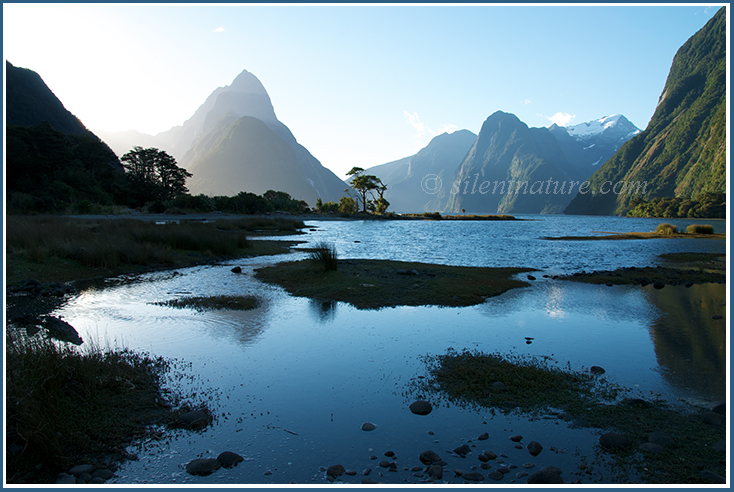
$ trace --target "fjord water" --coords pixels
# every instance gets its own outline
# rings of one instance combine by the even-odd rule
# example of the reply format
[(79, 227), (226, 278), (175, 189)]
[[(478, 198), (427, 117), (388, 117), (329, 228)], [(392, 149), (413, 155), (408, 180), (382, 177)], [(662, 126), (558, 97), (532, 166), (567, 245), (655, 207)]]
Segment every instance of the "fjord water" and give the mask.
[[(84, 291), (56, 313), (75, 326), (84, 339), (119, 345), (178, 360), (169, 384), (205, 400), (216, 416), (214, 424), (202, 432), (177, 431), (162, 441), (149, 441), (134, 449), (140, 460), (124, 464), (115, 480), (119, 483), (325, 483), (323, 468), (337, 463), (361, 473), (354, 477), (341, 476), (346, 483), (359, 483), (363, 469), (372, 468), (371, 478), (384, 483), (417, 483), (422, 479), (403, 469), (419, 465), (418, 454), (431, 448), (449, 462), (448, 469), (478, 467), (476, 456), (484, 449), (506, 454), (505, 463), (521, 466), (501, 481), (510, 484), (526, 462), (537, 465), (530, 473), (550, 464), (563, 469), (565, 481), (608, 482), (613, 480), (600, 461), (591, 474), (575, 475), (580, 463), (593, 461), (598, 437), (594, 430), (576, 429), (557, 419), (529, 419), (521, 414), (506, 415), (453, 402), (415, 388), (426, 372), (423, 356), (444, 354), (449, 348), (549, 357), (553, 364), (583, 371), (596, 364), (606, 369), (605, 377), (633, 390), (632, 396), (708, 406), (724, 401), (726, 394), (726, 320), (712, 320), (714, 314), (726, 315), (725, 284), (701, 284), (690, 288), (588, 285), (542, 277), (555, 274), (658, 264), (658, 254), (669, 252), (725, 252), (724, 240), (546, 241), (543, 236), (591, 235), (593, 231), (651, 231), (659, 220), (604, 217), (529, 216), (518, 222), (307, 221), (308, 234), (289, 238), (313, 243), (324, 239), (335, 244), (341, 258), (372, 258), (477, 266), (517, 266), (539, 269), (530, 287), (513, 290), (477, 306), (461, 308), (401, 307), (361, 312), (348, 305), (292, 297), (279, 288), (254, 280), (253, 269), (280, 261), (304, 258), (304, 253), (242, 259), (221, 264), (144, 275), (132, 282), (111, 281), (107, 287)], [(262, 307), (249, 312), (180, 310), (152, 304), (178, 297), (252, 293), (263, 299)], [(185, 464), (198, 457), (214, 457), (226, 450), (241, 454), (247, 460), (231, 470), (220, 470), (207, 477), (192, 477), (184, 471)], [(535, 439), (546, 449), (535, 458), (508, 439), (513, 434), (523, 434), (523, 446)], [(433, 412), (425, 417), (412, 414), (407, 406), (422, 396), (435, 403)], [(398, 472), (390, 472), (376, 464), (389, 449), (397, 454)], [(478, 448), (464, 460), (447, 453), (470, 439)], [(364, 421), (378, 425), (369, 433), (359, 428)], [(724, 221), (706, 221), (723, 233)], [(443, 479), (456, 484), (464, 481), (448, 474)], [(240, 275), (229, 272), (235, 264), (244, 270)], [(488, 441), (475, 441), (485, 431), (491, 436)], [(694, 221), (673, 221), (682, 227)]]

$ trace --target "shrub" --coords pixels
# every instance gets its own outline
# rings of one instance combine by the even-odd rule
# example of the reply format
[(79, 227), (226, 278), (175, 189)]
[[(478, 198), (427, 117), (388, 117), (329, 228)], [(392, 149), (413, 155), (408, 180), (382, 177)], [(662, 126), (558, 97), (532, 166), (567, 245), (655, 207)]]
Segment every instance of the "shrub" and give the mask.
[(655, 233), (667, 235), (674, 234), (678, 232), (678, 228), (675, 225), (667, 223), (661, 223), (656, 227), (655, 232)]
[(322, 264), (324, 268), (324, 271), (337, 271), (338, 261), (336, 246), (325, 242), (319, 242), (310, 252), (310, 258)]
[(687, 227), (686, 232), (690, 234), (714, 234), (714, 226), (707, 224), (706, 225), (700, 224), (692, 224)]

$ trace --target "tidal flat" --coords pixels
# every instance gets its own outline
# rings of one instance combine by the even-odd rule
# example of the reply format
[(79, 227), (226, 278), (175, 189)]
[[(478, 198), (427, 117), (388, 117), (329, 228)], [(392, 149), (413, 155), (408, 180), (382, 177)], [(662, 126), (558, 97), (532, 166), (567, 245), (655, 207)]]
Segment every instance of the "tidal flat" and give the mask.
[[(360, 483), (364, 479), (396, 484), (483, 482), (501, 484), (524, 483), (537, 471), (556, 466), (564, 483), (709, 483), (726, 474), (726, 456), (717, 447), (727, 427), (708, 414), (726, 395), (726, 285), (709, 283), (690, 286), (590, 285), (552, 278), (580, 271), (663, 265), (663, 253), (723, 253), (716, 241), (688, 242), (683, 250), (662, 241), (616, 242), (613, 249), (540, 241), (542, 233), (563, 229), (593, 230), (590, 225), (570, 218), (528, 217), (533, 220), (500, 222), (398, 221), (387, 223), (333, 221), (305, 222), (310, 233), (262, 240), (305, 241), (300, 250), (323, 240), (335, 243), (342, 263), (354, 260), (392, 260), (427, 264), (535, 270), (514, 276), (527, 285), (464, 307), (403, 306), (364, 310), (337, 299), (294, 297), (281, 287), (257, 280), (255, 272), (283, 262), (303, 260), (307, 253), (295, 250), (283, 256), (235, 258), (212, 264), (145, 273), (69, 294), (52, 313), (73, 325), (85, 340), (99, 338), (190, 364), (185, 379), (164, 382), (167, 388), (204, 395), (214, 419), (200, 431), (175, 430), (155, 439), (147, 435), (127, 446), (139, 459), (122, 464), (110, 481), (123, 484), (290, 484)], [(540, 360), (573, 373), (589, 375), (592, 367), (604, 368), (603, 379), (626, 390), (620, 399), (597, 406), (597, 416), (616, 413), (637, 420), (642, 429), (630, 433), (631, 447), (618, 453), (600, 444), (601, 435), (625, 430), (611, 422), (597, 428), (592, 420), (567, 419), (571, 408), (546, 407), (535, 413), (455, 395), (436, 378), (430, 361), (452, 350)], [(261, 305), (251, 310), (200, 310), (164, 306), (170, 300), (230, 295), (258, 297)], [(657, 427), (661, 420), (633, 405), (639, 399), (656, 411), (665, 408), (700, 427), (694, 441), (704, 447), (692, 452), (688, 433)], [(188, 474), (186, 465), (197, 459), (214, 458), (224, 451), (236, 452), (245, 459), (235, 466), (203, 476)], [(666, 432), (672, 440), (660, 455), (671, 474), (647, 474), (661, 463), (646, 449), (652, 432)], [(441, 478), (419, 458), (429, 449), (441, 457)], [(430, 402), (432, 412), (417, 416), (408, 407), (418, 399)], [(527, 449), (532, 441), (543, 449), (535, 456)], [(669, 467), (683, 458), (690, 466)], [(341, 475), (333, 475), (336, 464), (345, 468)], [(617, 406), (624, 400), (634, 401), (631, 407)], [(394, 274), (413, 281), (415, 275)]]

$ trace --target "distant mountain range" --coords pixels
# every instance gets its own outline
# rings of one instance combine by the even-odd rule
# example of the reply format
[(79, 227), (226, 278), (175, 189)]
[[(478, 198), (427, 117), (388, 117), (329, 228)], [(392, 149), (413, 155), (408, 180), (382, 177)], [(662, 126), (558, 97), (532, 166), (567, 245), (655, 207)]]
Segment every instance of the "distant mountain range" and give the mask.
[(194, 174), (187, 184), (192, 194), (233, 195), (241, 191), (263, 194), (270, 189), (285, 192), (314, 206), (318, 197), (325, 201), (338, 201), (348, 186), (300, 145), (287, 127), (277, 119), (269, 96), (260, 81), (252, 74), (245, 70), (237, 76), (231, 85), (216, 89), (184, 124), (154, 136), (131, 132), (103, 134), (117, 152), (126, 152), (133, 145), (155, 146), (168, 151), (176, 158), (179, 164)]
[(646, 129), (629, 141), (591, 177), (589, 192), (577, 195), (564, 211), (568, 214), (587, 214), (594, 215), (625, 214), (630, 207), (630, 201), (636, 198), (634, 194), (609, 192), (612, 185), (619, 183), (645, 183), (643, 199), (647, 200), (660, 197), (688, 197), (694, 200), (706, 193), (726, 193), (726, 187), (726, 12), (723, 6), (703, 28), (691, 37), (676, 53), (670, 71), (655, 112)]
[(587, 179), (629, 139), (641, 131), (622, 115), (615, 115), (569, 127), (530, 128), (514, 115), (497, 110), (485, 121), (478, 136), (466, 130), (438, 136), (417, 154), (397, 161), (369, 168), (366, 172), (378, 176), (389, 188), (385, 196), (391, 204), (390, 209), (400, 212), (439, 212), (458, 213), (463, 210), (473, 213), (560, 213), (575, 195), (570, 182), (579, 183)]

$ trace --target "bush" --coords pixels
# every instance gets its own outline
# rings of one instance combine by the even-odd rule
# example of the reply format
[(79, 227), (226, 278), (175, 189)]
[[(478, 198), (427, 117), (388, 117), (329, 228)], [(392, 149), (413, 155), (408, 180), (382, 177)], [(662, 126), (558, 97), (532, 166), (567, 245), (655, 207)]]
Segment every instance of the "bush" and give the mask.
[(660, 234), (669, 235), (674, 234), (678, 232), (678, 227), (672, 224), (666, 223), (661, 223), (655, 228), (655, 233)]
[(310, 258), (322, 264), (324, 268), (324, 271), (337, 271), (338, 261), (336, 246), (325, 242), (319, 242), (310, 252)]
[(714, 227), (711, 225), (705, 224), (707, 225), (699, 224), (692, 224), (687, 227), (686, 232), (690, 234), (714, 234)]

